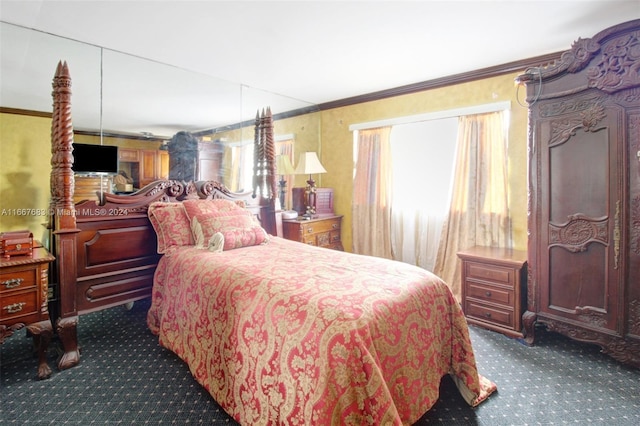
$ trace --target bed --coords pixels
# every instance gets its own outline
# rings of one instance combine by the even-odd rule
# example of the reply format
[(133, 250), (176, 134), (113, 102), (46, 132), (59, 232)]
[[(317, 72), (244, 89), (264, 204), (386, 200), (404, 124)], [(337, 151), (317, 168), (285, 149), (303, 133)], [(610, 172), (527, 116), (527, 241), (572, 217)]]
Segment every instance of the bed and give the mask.
[(478, 374), (466, 322), (460, 307), (444, 282), (426, 270), (403, 263), (311, 246), (272, 236), (260, 243), (225, 247), (221, 252), (190, 245), (174, 247), (161, 258), (156, 271), (148, 325), (159, 337), (160, 344), (174, 352), (187, 363), (195, 379), (208, 390), (217, 402), (241, 424), (410, 424), (415, 422), (437, 401), (441, 377), (450, 373), (468, 404), (476, 406), (495, 389), (495, 385)]
[(275, 219), (275, 176), (270, 113), (256, 118), (254, 194), (234, 194), (217, 182), (158, 181), (129, 196), (108, 195), (102, 204), (91, 201), (74, 205), (71, 147), (70, 78), (68, 69), (61, 63), (54, 79), (54, 109), (52, 135), (52, 248), (56, 255), (56, 277), (59, 288), (59, 313), (55, 326), (65, 350), (57, 366), (61, 369), (73, 367), (81, 361), (76, 327), (82, 314), (149, 297), (153, 298), (147, 319), (150, 331), (158, 335), (159, 343), (186, 361), (195, 379), (241, 424), (412, 424), (437, 402), (441, 378), (449, 373), (470, 406), (476, 406), (496, 390), (496, 385), (478, 373), (466, 322), (459, 305), (444, 282), (426, 270), (403, 263), (309, 246), (277, 237)]

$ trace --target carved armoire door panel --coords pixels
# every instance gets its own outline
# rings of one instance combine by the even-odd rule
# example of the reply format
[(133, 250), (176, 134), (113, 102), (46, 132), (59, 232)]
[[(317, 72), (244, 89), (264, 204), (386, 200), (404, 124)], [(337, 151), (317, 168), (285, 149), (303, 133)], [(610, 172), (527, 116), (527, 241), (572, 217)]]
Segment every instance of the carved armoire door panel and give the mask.
[(537, 124), (541, 143), (540, 150), (541, 167), (540, 184), (541, 223), (539, 236), (545, 261), (540, 263), (540, 275), (549, 282), (540, 295), (540, 312), (580, 322), (584, 326), (620, 332), (620, 296), (624, 290), (624, 274), (620, 264), (620, 232), (623, 196), (623, 180), (619, 177), (623, 158), (621, 127), (624, 112), (614, 106), (606, 106), (606, 96), (594, 99), (598, 94), (591, 94), (584, 97), (550, 102), (540, 105), (541, 118)]
[[(629, 151), (628, 155), (629, 167), (629, 186), (630, 190), (629, 205), (629, 252), (628, 267), (629, 275), (627, 285), (628, 314), (627, 329), (627, 335), (640, 339), (640, 108), (634, 110), (629, 114), (627, 119), (629, 130)], [(640, 103), (640, 89), (636, 89), (630, 97)]]

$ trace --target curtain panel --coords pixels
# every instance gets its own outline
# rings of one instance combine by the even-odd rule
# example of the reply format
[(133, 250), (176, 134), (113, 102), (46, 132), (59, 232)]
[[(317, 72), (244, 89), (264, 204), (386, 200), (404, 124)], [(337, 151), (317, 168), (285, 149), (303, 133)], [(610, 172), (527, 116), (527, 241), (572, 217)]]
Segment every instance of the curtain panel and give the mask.
[(391, 127), (381, 127), (379, 128), (362, 130), (358, 131), (355, 156), (354, 191), (353, 196), (352, 221), (353, 249), (355, 253), (364, 254), (391, 259), (390, 223), (391, 213), (391, 188), (392, 180), (390, 138)]
[[(295, 165), (294, 150), (294, 139), (284, 139), (275, 142), (276, 155), (284, 155), (288, 156), (290, 161), (291, 165)], [(294, 175), (284, 175), (283, 177), (286, 183), (285, 194), (285, 200), (284, 205), (280, 206), (283, 210), (292, 209), (292, 190), (294, 183)], [(281, 176), (278, 173), (278, 182)]]

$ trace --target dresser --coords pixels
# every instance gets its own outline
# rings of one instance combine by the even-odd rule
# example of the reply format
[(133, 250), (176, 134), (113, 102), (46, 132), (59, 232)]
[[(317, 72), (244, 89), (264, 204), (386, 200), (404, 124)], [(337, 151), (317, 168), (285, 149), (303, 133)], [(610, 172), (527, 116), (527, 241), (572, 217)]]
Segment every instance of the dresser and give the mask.
[(476, 246), (457, 253), (462, 265), (461, 277), (462, 281), (462, 301), (463, 309), (468, 322), (516, 338), (523, 338), (522, 316), (526, 301), (526, 280), (527, 252), (509, 249)]
[(48, 275), (49, 263), (55, 259), (44, 247), (35, 247), (31, 256), (15, 256), (8, 259), (0, 257), (0, 345), (16, 331), (26, 326), (28, 331), (34, 340), (34, 346), (38, 351), (38, 378), (44, 379), (50, 376), (51, 372), (46, 360), (46, 352), (52, 336), (52, 325), (49, 317), (47, 300), (48, 292)]
[(296, 241), (315, 246), (328, 248), (338, 250), (344, 250), (341, 240), (341, 226), (342, 216), (329, 216), (306, 220), (299, 220), (295, 219), (282, 221), (283, 237), (287, 239)]
[(82, 175), (74, 175), (74, 202), (78, 203), (85, 200), (93, 200), (100, 203), (103, 201), (103, 194), (112, 192), (113, 176)]

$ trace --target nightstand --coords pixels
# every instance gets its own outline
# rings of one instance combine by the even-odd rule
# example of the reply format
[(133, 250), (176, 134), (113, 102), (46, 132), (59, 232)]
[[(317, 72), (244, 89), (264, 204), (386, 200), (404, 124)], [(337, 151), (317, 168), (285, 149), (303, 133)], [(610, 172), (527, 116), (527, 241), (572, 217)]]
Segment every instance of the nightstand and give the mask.
[(17, 330), (25, 327), (34, 340), (34, 346), (38, 351), (38, 379), (44, 379), (50, 376), (51, 370), (46, 361), (46, 353), (53, 334), (47, 306), (48, 288), (48, 273), (49, 263), (55, 259), (44, 247), (37, 247), (33, 249), (33, 254), (28, 256), (15, 256), (8, 259), (0, 258), (0, 345)]
[(283, 233), (284, 238), (320, 247), (324, 247), (343, 251), (343, 246), (341, 240), (341, 222), (342, 216), (325, 216), (314, 219), (306, 220), (301, 220), (295, 219), (282, 221)]
[(527, 255), (526, 251), (476, 246), (456, 253), (462, 261), (461, 281), (462, 287), (462, 307), (469, 324), (473, 324), (502, 333), (510, 337), (523, 338), (522, 318), (523, 310), (526, 305), (526, 269)]

